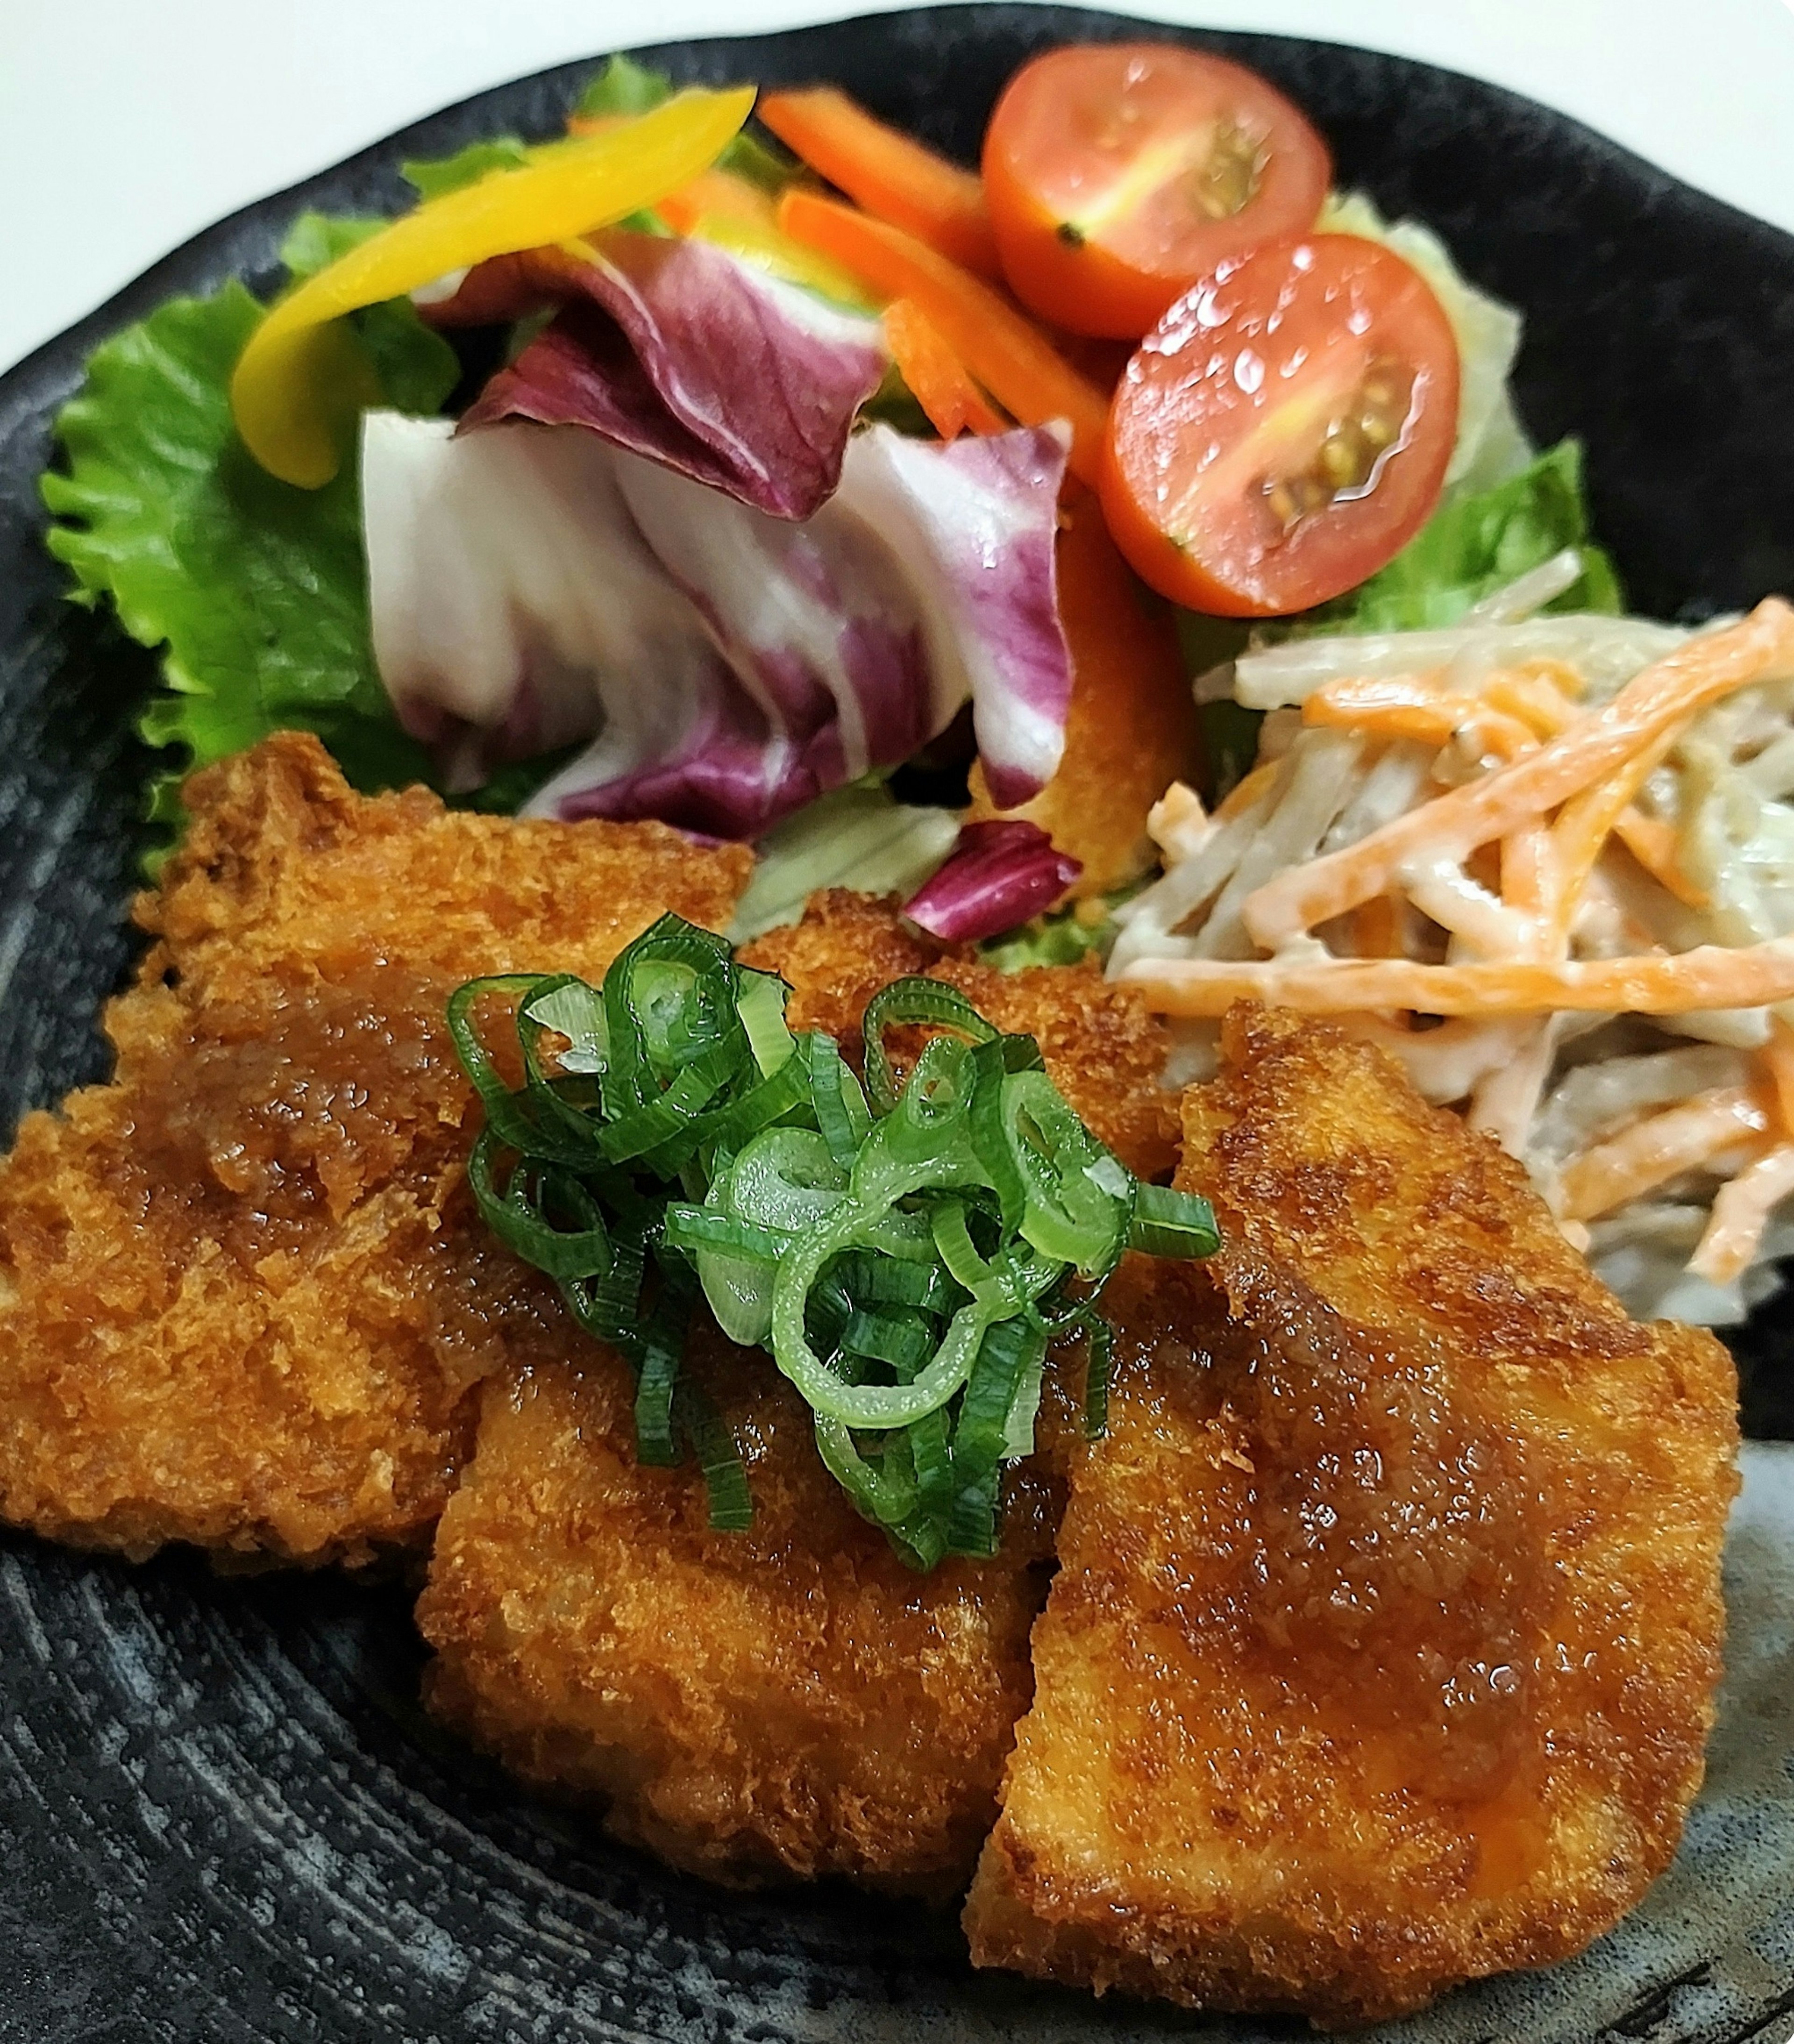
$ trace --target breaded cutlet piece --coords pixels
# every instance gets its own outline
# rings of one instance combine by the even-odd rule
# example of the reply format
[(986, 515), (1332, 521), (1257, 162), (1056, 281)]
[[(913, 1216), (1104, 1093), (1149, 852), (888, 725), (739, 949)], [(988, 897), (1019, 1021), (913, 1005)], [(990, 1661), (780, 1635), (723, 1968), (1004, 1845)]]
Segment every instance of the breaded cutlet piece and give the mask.
[(375, 1547), (427, 1535), (471, 1439), (474, 1385), (538, 1330), (546, 1288), (487, 1239), (461, 1184), (471, 1103), (442, 1020), (447, 996), (464, 978), (511, 969), (573, 970), (597, 978), (622, 944), (667, 909), (716, 927), (726, 923), (751, 860), (743, 849), (706, 850), (659, 826), (518, 822), (450, 812), (424, 790), (360, 798), (313, 738), (286, 734), (192, 778), (187, 836), (135, 913), (154, 939), (133, 986), (107, 1009), (116, 1076), (25, 1120), (0, 1178), (0, 1516), (56, 1538), (144, 1555), (169, 1539), (287, 1560), (365, 1559)]
[(1333, 2026), (1409, 2011), (1464, 1978), (1562, 1958), (1613, 1925), (1669, 1862), (1701, 1777), (1723, 1628), (1718, 1569), (1737, 1439), (1734, 1366), (1707, 1332), (1631, 1321), (1560, 1236), (1518, 1165), (1450, 1113), (1426, 1106), (1384, 1053), (1326, 1028), (1250, 1009), (1228, 1018), (1220, 1078), (1186, 1095), (1181, 1183), (1215, 1201), (1225, 1247), (1208, 1267), (1129, 1267), (1112, 1297), (1122, 1317), (1108, 1436), (1074, 1463), (1054, 1591), (1032, 1642), (1036, 1684), (965, 1919), (978, 1963), (1212, 2008), (1302, 2011)]
[[(514, 1374), (486, 1387), (476, 1454), (443, 1520), (419, 1623), (439, 1652), (428, 1685), (432, 1707), (530, 1779), (608, 1796), (612, 1829), (678, 1865), (727, 1881), (834, 1873), (878, 1886), (946, 1896), (962, 1887), (994, 1815), (997, 1778), (1031, 1687), (1028, 1631), (1039, 1608), (1062, 1490), (1045, 1459), (1008, 1478), (1000, 1554), (915, 1575), (857, 1513), (817, 1456), (810, 1412), (764, 1354), (732, 1350), (712, 1331), (693, 1359), (743, 1449), (756, 1516), (747, 1535), (711, 1533), (697, 1474), (637, 1466), (626, 1372), (608, 1351), (584, 1345), (574, 1366)], [(788, 978), (793, 1026), (828, 1029), (858, 1062), (865, 1003), (892, 978), (931, 970), (955, 978), (995, 1022), (1037, 1032), (1055, 1078), (1094, 1105), (1125, 1155), (1160, 1128), (1156, 1093), (1143, 1110), (1123, 1093), (1157, 1081), (1160, 1024), (1083, 971), (1043, 970), (1005, 981), (917, 936), (886, 903), (839, 891), (816, 897), (803, 923), (748, 946), (742, 961)], [(1050, 1373), (1044, 1427), (1070, 1431), (1064, 1388)]]
[(476, 1452), (442, 1519), (417, 1623), (438, 1654), (425, 1680), (432, 1710), (530, 1781), (607, 1799), (609, 1829), (677, 1865), (729, 1884), (831, 1874), (943, 1898), (962, 1889), (995, 1813), (997, 1788), (1015, 1723), (1029, 1700), (1028, 1632), (1044, 1596), (1055, 1499), (1042, 1482), (1009, 1486), (1002, 1554), (989, 1562), (952, 1560), (918, 1576), (859, 1516), (819, 1461), (809, 1410), (764, 1354), (733, 1350), (713, 1330), (696, 1339), (686, 1368), (709, 1389), (743, 1453), (755, 1516), (747, 1533), (713, 1532), (698, 1471), (640, 1466), (632, 1446), (631, 1378), (613, 1353), (588, 1343), (578, 1360), (509, 1374), (486, 1385)]
[[(796, 989), (787, 1012), (793, 1028), (823, 1028), (842, 1041), (844, 1054), (857, 1064), (862, 1052), (860, 1020), (871, 997), (893, 980), (911, 974), (930, 975), (955, 987), (997, 1028), (1035, 1035), (1055, 1083), (1089, 1128), (1133, 1170), (1148, 1179), (1167, 1174), (1177, 1160), (1177, 1100), (1158, 1085), (1169, 1043), (1164, 1024), (1133, 989), (1106, 984), (1096, 963), (1035, 967), (1008, 974), (981, 962), (966, 948), (941, 946), (900, 919), (895, 900), (827, 889), (813, 896), (799, 924), (766, 933), (739, 953), (742, 962), (783, 974)], [(894, 1064), (901, 1072), (924, 1032), (894, 1030), (890, 1039)]]

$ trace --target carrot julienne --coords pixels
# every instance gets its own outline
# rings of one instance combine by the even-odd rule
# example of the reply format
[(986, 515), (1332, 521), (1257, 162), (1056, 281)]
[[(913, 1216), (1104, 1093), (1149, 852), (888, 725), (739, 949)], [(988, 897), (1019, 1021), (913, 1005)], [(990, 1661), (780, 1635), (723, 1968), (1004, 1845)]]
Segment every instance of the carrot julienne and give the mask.
[(1510, 759), (1536, 745), (1535, 732), (1522, 720), (1474, 697), (1438, 692), (1425, 684), (1391, 678), (1346, 678), (1323, 685), (1307, 699), (1301, 711), (1304, 724), (1359, 731), (1380, 739), (1406, 739), (1441, 747), (1462, 733), (1469, 734), (1479, 749)]
[(1551, 741), (1478, 780), (1455, 787), (1344, 848), (1280, 874), (1249, 897), (1243, 909), (1247, 929), (1262, 948), (1273, 951), (1400, 882), (1402, 866), (1412, 857), (1465, 859), (1480, 844), (1506, 835), (1617, 770), (1664, 734), (1722, 697), (1774, 673), (1794, 670), (1794, 610), (1781, 599), (1769, 597), (1738, 626), (1688, 642), (1635, 677), (1604, 708), (1579, 718)]
[(1564, 1212), (1573, 1220), (1592, 1220), (1688, 1170), (1701, 1168), (1722, 1153), (1767, 1128), (1769, 1116), (1758, 1090), (1742, 1086), (1712, 1089), (1640, 1121), (1569, 1161), (1561, 1174)]
[(1109, 404), (1104, 393), (1070, 367), (1040, 332), (997, 291), (904, 230), (859, 211), (793, 186), (781, 199), (778, 222), (783, 232), (829, 256), (886, 300), (905, 297), (913, 301), (971, 375), (1018, 421), (1032, 426), (1065, 420), (1073, 432), (1070, 469), (1093, 488), (1100, 479)]
[(1236, 1001), (1254, 1001), (1317, 1015), (1406, 1009), (1431, 1016), (1525, 1015), (1554, 1010), (1665, 1016), (1708, 1009), (1761, 1006), (1794, 998), (1794, 937), (1737, 949), (1706, 945), (1679, 954), (1657, 954), (1578, 962), (1489, 962), (1453, 966), (1327, 957), (1241, 961), (1158, 958), (1130, 962), (1116, 977), (1141, 989), (1159, 1012), (1182, 1017), (1219, 1017)]
[(1794, 1193), (1794, 1142), (1767, 1149), (1719, 1189), (1715, 1198), (1709, 1221), (1688, 1267), (1696, 1274), (1718, 1285), (1730, 1284), (1742, 1274), (1754, 1258), (1773, 1208)]
[(963, 431), (989, 435), (1005, 431), (1006, 422), (983, 395), (960, 361), (920, 307), (912, 299), (899, 298), (886, 307), (883, 317), (886, 340), (897, 370), (931, 424), (943, 440), (951, 440)]
[(956, 264), (989, 280), (1001, 282), (1002, 272), (979, 175), (942, 157), (912, 137), (879, 122), (846, 94), (832, 87), (763, 94), (755, 110), (761, 121), (807, 164), (870, 214), (909, 232)]
[(1775, 1091), (1783, 1132), (1794, 1139), (1794, 1028), (1778, 1016), (1772, 1021), (1770, 1038), (1761, 1053)]

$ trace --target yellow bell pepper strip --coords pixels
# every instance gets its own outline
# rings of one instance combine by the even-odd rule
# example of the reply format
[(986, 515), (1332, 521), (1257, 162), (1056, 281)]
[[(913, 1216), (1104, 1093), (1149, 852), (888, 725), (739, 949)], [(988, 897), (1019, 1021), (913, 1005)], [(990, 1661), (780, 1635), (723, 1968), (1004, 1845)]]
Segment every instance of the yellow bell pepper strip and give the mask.
[(869, 314), (878, 310), (877, 304), (854, 273), (832, 260), (828, 256), (786, 235), (776, 225), (763, 225), (740, 215), (706, 213), (700, 215), (686, 231), (692, 237), (709, 241), (777, 279), (805, 288), (851, 310)]
[(651, 206), (708, 167), (746, 120), (755, 98), (751, 86), (720, 91), (688, 90), (639, 117), (421, 205), (279, 301), (254, 332), (232, 375), (230, 402), (239, 432), (256, 459), (276, 477), (306, 489), (324, 486), (340, 467), (344, 413), (377, 398), (351, 336), (331, 324), (348, 313), (400, 296), (447, 273), (500, 256), (564, 241)]

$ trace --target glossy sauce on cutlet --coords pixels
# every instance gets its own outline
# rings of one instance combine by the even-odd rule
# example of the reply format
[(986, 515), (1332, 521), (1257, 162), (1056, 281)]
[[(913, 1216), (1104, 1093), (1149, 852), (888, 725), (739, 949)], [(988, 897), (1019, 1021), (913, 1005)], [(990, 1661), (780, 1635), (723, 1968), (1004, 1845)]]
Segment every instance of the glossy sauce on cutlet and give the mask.
[(1523, 1447), (1440, 1356), (1410, 1351), (1347, 1324), (1299, 1283), (1262, 1271), (1250, 1286), (1242, 1325), (1178, 1305), (1209, 1281), (1195, 1273), (1154, 1291), (1163, 1320), (1132, 1325), (1131, 1340), (1175, 1344), (1178, 1327), (1209, 1323), (1211, 1350), (1205, 1370), (1155, 1372), (1156, 1397), (1166, 1404), (1204, 1404), (1216, 1480), (1205, 1532), (1220, 1550), (1193, 1572), (1180, 1596), (1201, 1604), (1200, 1623), (1228, 1632), (1242, 1660), (1299, 1696), (1314, 1728), (1357, 1754), (1370, 1793), (1410, 1789), (1464, 1806), (1531, 1804), (1523, 1777), (1535, 1706), (1534, 1661), (1554, 1592)]
[(209, 1208), (207, 1231), (246, 1266), (295, 1246), (322, 1212), (339, 1219), (367, 1190), (398, 1174), (442, 1166), (459, 1143), (468, 1097), (443, 1016), (447, 988), (398, 966), (368, 965), (336, 983), (266, 984), (250, 999), (207, 1004), (202, 1027), (126, 1052), (139, 1105), (129, 1143), (113, 1160), (113, 1185), (134, 1179), (137, 1199), (179, 1199)]

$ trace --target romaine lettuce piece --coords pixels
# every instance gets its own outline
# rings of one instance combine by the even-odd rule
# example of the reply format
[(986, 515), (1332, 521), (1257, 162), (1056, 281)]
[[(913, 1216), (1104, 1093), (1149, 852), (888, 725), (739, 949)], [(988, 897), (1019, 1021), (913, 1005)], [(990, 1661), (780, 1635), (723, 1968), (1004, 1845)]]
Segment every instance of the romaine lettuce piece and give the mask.
[(901, 804), (882, 782), (870, 779), (823, 795), (776, 828), (758, 845), (759, 859), (748, 886), (739, 902), (729, 934), (733, 943), (743, 943), (768, 929), (800, 920), (809, 895), (819, 889), (839, 886), (869, 893), (910, 895), (938, 869), (959, 836), (958, 818), (948, 809)]
[(1054, 591), (1053, 544), (1064, 446), (1044, 428), (947, 445), (915, 443), (876, 425), (849, 442), (837, 493), (808, 521), (781, 521), (578, 428), (505, 424), (455, 436), (448, 424), (372, 414), (364, 435), (363, 482), (375, 636), (380, 670), (406, 728), (433, 746), (451, 782), (475, 786), (494, 765), (584, 738), (592, 743), (529, 804), (532, 813), (659, 818), (719, 836), (755, 838), (819, 794), (910, 757), (969, 701), (992, 793), (1008, 805), (1028, 798), (1058, 765), (1071, 677)]

